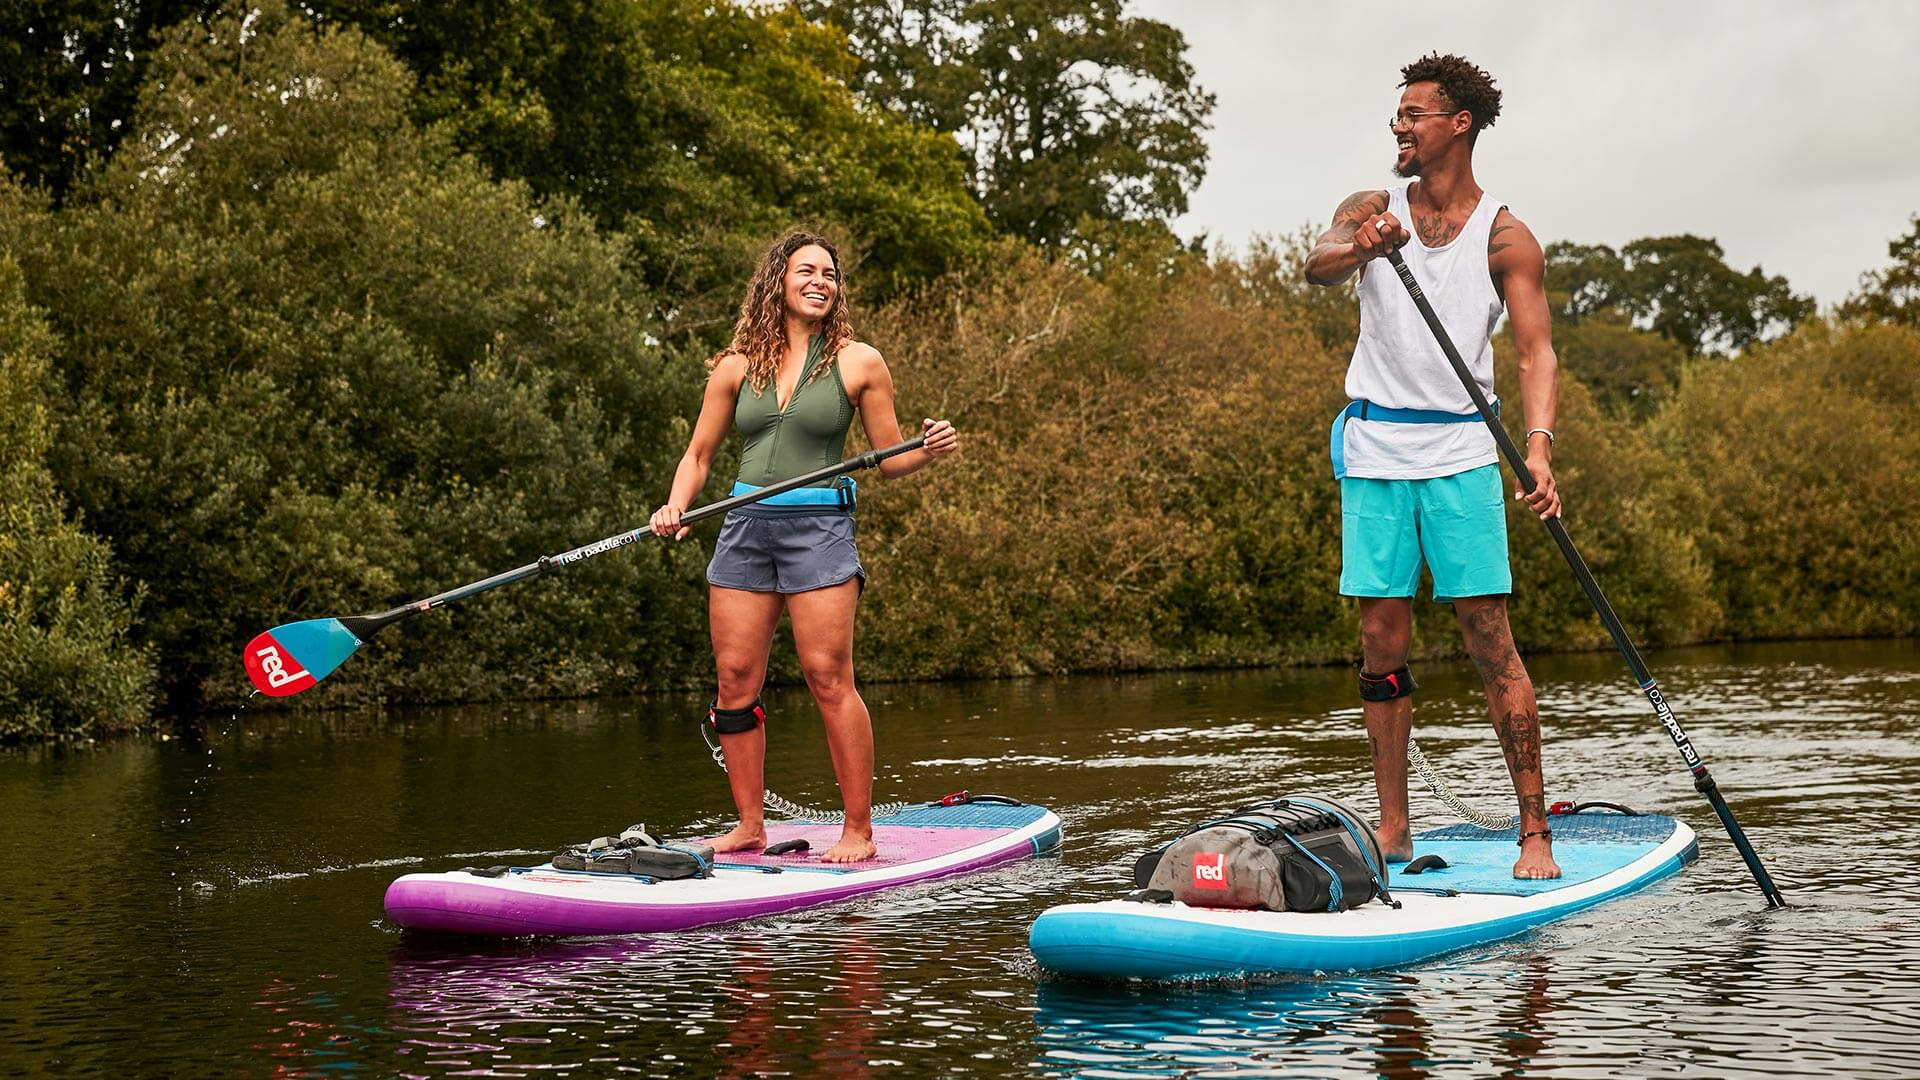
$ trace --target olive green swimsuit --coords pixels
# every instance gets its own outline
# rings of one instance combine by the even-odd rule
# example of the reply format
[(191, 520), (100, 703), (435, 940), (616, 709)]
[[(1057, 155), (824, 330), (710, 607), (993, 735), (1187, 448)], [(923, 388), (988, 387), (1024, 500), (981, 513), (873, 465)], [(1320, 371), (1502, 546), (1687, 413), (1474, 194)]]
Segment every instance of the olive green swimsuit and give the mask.
[[(826, 371), (812, 377), (825, 352), (826, 339), (820, 334), (810, 338), (803, 374), (784, 410), (778, 407), (778, 373), (763, 391), (753, 392), (750, 380), (743, 379), (736, 400), (735, 423), (742, 435), (742, 452), (738, 481), (743, 484), (761, 487), (839, 462), (844, 455), (844, 443), (854, 414), (836, 361)], [(830, 479), (811, 486), (832, 488), (834, 481)]]

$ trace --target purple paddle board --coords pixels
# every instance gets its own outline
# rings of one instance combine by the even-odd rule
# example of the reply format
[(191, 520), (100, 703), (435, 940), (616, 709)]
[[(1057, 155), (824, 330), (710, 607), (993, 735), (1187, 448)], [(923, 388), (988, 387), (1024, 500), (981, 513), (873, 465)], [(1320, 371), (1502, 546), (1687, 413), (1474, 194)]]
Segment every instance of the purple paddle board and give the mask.
[(769, 823), (768, 845), (806, 838), (809, 851), (773, 856), (746, 851), (719, 855), (711, 878), (658, 881), (627, 875), (553, 869), (552, 864), (514, 868), (495, 878), (462, 871), (405, 875), (391, 884), (384, 899), (388, 919), (409, 930), (501, 937), (646, 933), (679, 930), (799, 910), (896, 887), (978, 870), (1050, 850), (1061, 843), (1061, 819), (1042, 806), (983, 801), (951, 806), (920, 804), (874, 821), (877, 857), (857, 864), (825, 864), (817, 858), (839, 838), (839, 825), (804, 821)]

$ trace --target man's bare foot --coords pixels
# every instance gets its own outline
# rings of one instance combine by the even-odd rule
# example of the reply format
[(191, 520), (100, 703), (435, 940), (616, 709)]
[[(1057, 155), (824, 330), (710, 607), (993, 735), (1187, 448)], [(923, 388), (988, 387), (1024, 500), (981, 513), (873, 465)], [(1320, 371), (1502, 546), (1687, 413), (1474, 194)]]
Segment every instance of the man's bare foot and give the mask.
[(1376, 830), (1376, 837), (1384, 853), (1388, 863), (1404, 863), (1411, 860), (1413, 852), (1409, 823), (1400, 823), (1395, 829), (1384, 824)]
[(710, 845), (716, 853), (728, 852), (751, 849), (760, 849), (766, 847), (766, 834), (763, 822), (751, 825), (741, 823), (728, 833), (712, 841)]
[(877, 853), (877, 849), (870, 835), (864, 836), (843, 832), (842, 836), (834, 846), (820, 856), (821, 862), (844, 863), (865, 861), (874, 858)]
[(1561, 870), (1552, 857), (1550, 838), (1543, 836), (1531, 836), (1521, 842), (1521, 853), (1513, 868), (1513, 877), (1517, 879), (1555, 879), (1561, 877)]

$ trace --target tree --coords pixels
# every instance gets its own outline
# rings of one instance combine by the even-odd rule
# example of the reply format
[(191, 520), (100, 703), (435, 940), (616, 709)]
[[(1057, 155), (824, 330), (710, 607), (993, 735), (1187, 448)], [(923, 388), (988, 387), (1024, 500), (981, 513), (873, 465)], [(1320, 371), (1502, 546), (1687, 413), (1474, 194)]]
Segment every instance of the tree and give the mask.
[[(46, 463), (53, 436), (51, 356), (58, 341), (26, 301), (22, 270), (10, 258), (0, 257), (0, 744), (30, 738), (69, 737), (138, 727), (147, 721), (154, 679), (151, 651), (132, 645), (130, 633), (137, 609), (115, 569), (109, 547), (70, 517)], [(44, 210), (12, 181), (0, 176), (0, 214), (44, 222)]]
[[(627, 232), (635, 265), (658, 303), (659, 335), (711, 341), (725, 330), (750, 260), (772, 235), (801, 222), (840, 233), (845, 251), (864, 256), (852, 281), (864, 301), (880, 301), (954, 269), (983, 250), (992, 230), (968, 187), (966, 160), (954, 138), (856, 101), (851, 85), (858, 67), (843, 34), (782, 9), (694, 0), (559, 0), (538, 4), (418, 4), (397, 0), (314, 0), (299, 12), (325, 28), (354, 27), (379, 41), (411, 68), (418, 82), (410, 100), (415, 120), (448, 127), (458, 146), (483, 160), (497, 177), (525, 180), (539, 196), (572, 196), (605, 228)], [(131, 125), (135, 97), (161, 30), (194, 18), (199, 29), (218, 5), (206, 0), (58, 0), (14, 19), (0, 55), (0, 157), (10, 169), (62, 196), (94, 162), (110, 157)]]
[[(624, 238), (600, 232), (573, 200), (534, 198), (524, 183), (494, 181), (439, 128), (412, 121), (413, 73), (364, 35), (264, 2), (248, 16), (177, 27), (154, 52), (131, 131), (113, 158), (50, 215), (0, 213), (0, 252), (12, 253), (50, 333), (55, 430), (46, 465), (89, 529), (112, 539), (120, 569), (149, 589), (135, 639), (155, 647), (175, 709), (205, 707), (243, 684), (232, 644), (281, 621), (383, 607), (644, 521), (685, 440), (684, 421), (704, 376), (699, 361), (646, 346), (651, 297), (628, 263)], [(658, 547), (588, 564), (545, 587), (489, 597), (484, 618), (455, 613), (384, 642), (328, 699), (435, 700), (634, 689), (685, 675), (703, 637), (676, 609), (699, 601), (688, 556)]]
[(0, 22), (0, 162), (30, 184), (46, 187), (57, 198), (62, 197), (91, 161), (110, 155), (125, 133), (144, 70), (145, 58), (160, 31), (186, 18), (213, 10), (218, 4), (208, 0), (64, 0), (60, 3), (6, 4)]
[(1188, 196), (1204, 176), (1207, 152), (1203, 136), (1215, 99), (1196, 84), (1181, 32), (1162, 22), (1125, 15), (1125, 0), (808, 0), (801, 10), (844, 29), (862, 59), (858, 83), (866, 100), (958, 138), (971, 157), (974, 188), (998, 229), (1052, 247), (1073, 239), (1082, 219), (1163, 222), (1185, 211)]
[(1908, 326), (1920, 326), (1920, 213), (1911, 217), (1911, 227), (1906, 234), (1889, 242), (1888, 251), (1893, 264), (1881, 270), (1862, 274), (1861, 287), (1840, 306), (1840, 314), (1846, 317), (1890, 322)]
[(799, 222), (846, 234), (848, 249), (865, 253), (854, 281), (863, 300), (881, 300), (955, 268), (982, 249), (991, 230), (967, 188), (964, 160), (954, 139), (856, 102), (851, 86), (856, 63), (841, 32), (806, 21), (790, 10), (691, 0), (565, 0), (533, 5), (412, 5), (390, 0), (317, 0), (319, 17), (356, 26), (386, 45), (419, 75), (418, 117), (450, 126), (458, 144), (484, 160), (498, 176), (526, 180), (537, 194), (574, 196), (604, 226), (628, 234), (640, 274), (660, 301), (665, 336), (692, 333), (709, 341), (727, 328), (750, 260), (770, 236)]
[(1547, 250), (1547, 286), (1560, 318), (1571, 322), (1602, 311), (1613, 311), (1682, 345), (1691, 355), (1728, 354), (1786, 331), (1815, 312), (1813, 298), (1793, 292), (1784, 277), (1765, 275), (1759, 266), (1743, 274), (1726, 264), (1723, 250), (1714, 239), (1683, 235), (1635, 240), (1616, 252), (1606, 245), (1551, 244)]

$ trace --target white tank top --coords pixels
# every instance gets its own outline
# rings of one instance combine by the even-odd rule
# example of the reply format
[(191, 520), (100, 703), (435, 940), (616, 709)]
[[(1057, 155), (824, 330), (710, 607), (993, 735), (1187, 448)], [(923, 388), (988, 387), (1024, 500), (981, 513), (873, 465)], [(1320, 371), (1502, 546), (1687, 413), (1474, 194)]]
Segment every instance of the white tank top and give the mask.
[[(1365, 266), (1359, 286), (1360, 332), (1344, 387), (1349, 398), (1388, 407), (1472, 414), (1474, 404), (1392, 266), (1381, 258)], [(1485, 396), (1493, 403), (1493, 352), (1490, 338), (1505, 308), (1491, 281), (1487, 252), (1491, 227), (1502, 205), (1485, 193), (1457, 236), (1440, 248), (1426, 247), (1416, 231), (1400, 252)], [(1451, 475), (1498, 461), (1497, 448), (1487, 426), (1477, 418), (1461, 423), (1405, 423), (1351, 419), (1344, 424), (1344, 467), (1348, 476), (1388, 479), (1421, 479)], [(1412, 222), (1405, 183), (1390, 191), (1389, 209), (1403, 225)]]

